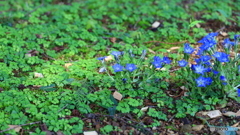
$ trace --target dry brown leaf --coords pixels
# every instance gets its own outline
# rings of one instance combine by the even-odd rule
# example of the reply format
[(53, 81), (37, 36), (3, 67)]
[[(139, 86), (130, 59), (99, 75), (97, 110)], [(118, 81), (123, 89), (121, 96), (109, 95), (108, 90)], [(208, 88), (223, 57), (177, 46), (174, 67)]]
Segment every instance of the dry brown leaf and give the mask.
[(161, 23), (159, 21), (155, 21), (152, 25), (152, 28), (158, 28), (159, 27)]
[(140, 108), (142, 109), (140, 110), (144, 112), (147, 111), (148, 107), (143, 107), (144, 108)]
[(82, 133), (85, 135), (97, 135), (99, 134), (95, 131), (86, 131)]
[(122, 98), (122, 94), (118, 93), (120, 92), (115, 91), (113, 94), (113, 97), (118, 100), (120, 101)]
[[(12, 129), (13, 127), (16, 132), (18, 132), (22, 129), (21, 126), (18, 125), (8, 125), (10, 129), (11, 127)], [(14, 128), (15, 127), (16, 127), (18, 128)], [(20, 126), (18, 127), (16, 126)]]
[(197, 28), (200, 28), (201, 26), (198, 22), (196, 25)]
[(237, 117), (240, 116), (240, 109), (236, 114)]
[(209, 111), (207, 115), (211, 118), (215, 118), (223, 115), (222, 114), (219, 110), (215, 110), (213, 111)]
[(67, 68), (73, 65), (72, 63), (65, 63), (64, 67)]
[(156, 52), (150, 49), (147, 50), (151, 53), (156, 54)]
[(219, 33), (223, 36), (227, 36), (229, 35), (225, 32), (220, 31), (222, 32)]
[(170, 52), (171, 52), (171, 51), (180, 49), (180, 47), (171, 47), (171, 48), (167, 50)]
[(192, 130), (196, 131), (200, 131), (204, 126), (205, 125), (197, 125), (193, 127), (192, 126)]
[(107, 61), (113, 60), (113, 57), (111, 56), (107, 56), (107, 58), (106, 56), (104, 60)]
[(230, 112), (223, 113), (223, 115), (231, 117), (232, 116), (234, 116), (235, 118), (236, 114), (236, 113), (229, 111)]
[(35, 72), (34, 75), (34, 77), (39, 78), (43, 78), (44, 77), (42, 73), (39, 73)]
[(110, 40), (112, 43), (116, 43), (117, 38), (115, 37), (111, 37)]
[(232, 127), (236, 127), (239, 128), (240, 130), (240, 127), (237, 127), (239, 124), (239, 122), (238, 122), (233, 125), (232, 126)]

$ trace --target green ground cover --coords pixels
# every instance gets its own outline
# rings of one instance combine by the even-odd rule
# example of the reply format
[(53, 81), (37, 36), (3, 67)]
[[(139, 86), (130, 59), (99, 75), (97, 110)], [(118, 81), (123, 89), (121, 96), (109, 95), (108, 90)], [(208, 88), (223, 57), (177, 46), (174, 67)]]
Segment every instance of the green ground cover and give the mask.
[[(0, 133), (11, 134), (27, 134), (31, 132), (32, 135), (46, 134), (48, 132), (61, 132), (66, 135), (79, 134), (89, 130), (95, 130), (102, 134), (111, 134), (124, 130), (118, 125), (107, 124), (106, 120), (120, 122), (119, 117), (132, 116), (124, 122), (137, 130), (132, 130), (132, 135), (138, 131), (144, 134), (159, 134), (159, 131), (148, 131), (154, 127), (159, 127), (179, 132), (181, 130), (171, 125), (161, 126), (173, 118), (179, 119), (189, 117), (194, 117), (197, 112), (215, 109), (220, 103), (223, 109), (230, 100), (239, 105), (240, 99), (238, 94), (240, 88), (239, 61), (239, 47), (238, 43), (240, 31), (240, 0), (223, 1), (213, 0), (208, 1), (204, 0), (187, 0), (155, 1), (149, 0), (98, 0), (67, 0), (63, 1), (57, 0), (9, 0), (0, 2), (0, 114)], [(201, 58), (201, 55), (185, 53), (187, 46), (183, 47), (184, 43), (189, 43), (191, 48), (197, 48), (206, 42), (214, 47), (203, 54), (211, 56), (210, 64), (205, 66), (204, 72), (207, 68), (217, 70), (219, 74), (198, 72), (187, 66), (179, 66), (179, 61), (184, 59), (191, 64), (197, 58)], [(9, 130), (9, 125), (15, 126), (20, 125), (21, 131)], [(86, 122), (88, 119), (97, 119), (101, 122), (101, 126), (95, 122)], [(113, 93), (117, 91), (123, 98), (119, 101)], [(224, 53), (218, 57), (216, 52), (224, 52), (231, 55), (225, 57)], [(168, 51), (172, 47), (181, 47), (176, 51)], [(151, 26), (155, 22), (161, 23), (158, 27)], [(151, 121), (145, 122), (144, 117), (148, 117)], [(142, 111), (143, 107), (148, 107), (148, 111)], [(196, 43), (204, 37), (204, 42)], [(235, 121), (230, 121), (227, 126), (231, 125)], [(219, 33), (216, 35), (207, 35), (210, 33)], [(240, 109), (236, 106), (233, 110)], [(180, 89), (181, 85), (185, 87)]]

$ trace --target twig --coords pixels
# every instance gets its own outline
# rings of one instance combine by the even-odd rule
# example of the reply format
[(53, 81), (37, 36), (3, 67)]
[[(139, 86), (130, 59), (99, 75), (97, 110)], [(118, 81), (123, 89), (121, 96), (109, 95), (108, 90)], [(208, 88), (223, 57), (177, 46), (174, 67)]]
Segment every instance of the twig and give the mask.
[(39, 8), (45, 5), (42, 3), (40, 3), (42, 4), (36, 7), (32, 10), (24, 15), (24, 17), (26, 17), (30, 15), (30, 14), (34, 12)]
[(57, 60), (53, 58), (44, 53), (40, 53), (42, 54), (46, 57), (53, 60)]
[(69, 105), (70, 104), (67, 104), (59, 110), (57, 111), (60, 112), (61, 111)]
[(216, 32), (219, 32), (225, 29), (225, 26), (223, 26), (223, 27), (217, 30)]
[[(108, 117), (115, 118), (131, 126), (136, 128), (138, 124), (139, 125), (141, 126), (140, 129), (141, 127), (140, 131), (141, 130), (140, 132), (144, 133), (144, 130), (146, 132), (147, 130), (148, 134), (153, 135), (153, 132), (152, 132), (143, 126), (145, 125), (141, 123), (143, 122), (137, 122), (133, 120), (123, 117), (108, 115), (96, 114), (98, 115), (94, 114), (97, 116), (104, 116)], [(132, 124), (126, 121), (130, 121), (134, 123), (136, 124)]]
[(0, 133), (2, 133), (16, 128), (28, 125), (31, 125), (41, 123), (41, 121), (36, 121), (38, 122), (34, 122), (26, 124), (19, 125), (11, 128), (9, 128), (5, 130), (0, 131)]

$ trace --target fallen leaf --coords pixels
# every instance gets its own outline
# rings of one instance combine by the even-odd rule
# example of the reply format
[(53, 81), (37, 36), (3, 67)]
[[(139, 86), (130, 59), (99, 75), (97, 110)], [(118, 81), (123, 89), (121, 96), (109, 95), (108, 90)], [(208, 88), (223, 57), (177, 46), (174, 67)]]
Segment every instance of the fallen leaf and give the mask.
[(111, 56), (107, 56), (107, 58), (106, 56), (104, 60), (107, 61), (113, 60), (113, 57)]
[(86, 131), (82, 133), (85, 135), (97, 135), (99, 134), (95, 131)]
[(207, 115), (211, 118), (215, 118), (223, 115), (222, 114), (219, 110), (215, 110), (213, 111), (209, 111)]
[(186, 124), (182, 126), (180, 130), (180, 132), (184, 133), (189, 132), (192, 130), (191, 125), (190, 124)]
[(189, 90), (184, 86), (179, 87), (183, 90)]
[(39, 73), (35, 72), (34, 75), (36, 78), (43, 78), (44, 77), (42, 73)]
[(148, 49), (149, 52), (155, 54), (157, 53), (153, 51), (154, 50)]
[(192, 126), (192, 130), (196, 131), (200, 131), (204, 126), (205, 125), (197, 125), (193, 127)]
[(199, 113), (203, 115), (207, 115), (209, 113), (207, 112), (200, 111)]
[(156, 127), (152, 127), (152, 130), (156, 130), (158, 128)]
[(234, 116), (235, 118), (236, 114), (236, 113), (229, 111), (230, 112), (223, 113), (223, 115), (231, 117), (232, 116)]
[(197, 28), (200, 28), (201, 26), (198, 22), (196, 25)]
[(237, 117), (240, 116), (240, 109), (236, 114)]
[(168, 49), (168, 52), (172, 52), (171, 51), (180, 49), (180, 47), (170, 47), (172, 48)]
[(116, 43), (117, 38), (115, 37), (111, 37), (110, 40), (112, 43)]
[(225, 32), (220, 31), (222, 32), (219, 33), (223, 36), (227, 36), (229, 35)]
[(25, 56), (28, 57), (32, 57), (32, 55), (30, 53), (26, 53)]
[(144, 112), (147, 111), (148, 107), (143, 107), (144, 108), (140, 108), (142, 109), (140, 110)]
[(65, 63), (64, 67), (67, 68), (73, 65), (72, 63)]
[[(9, 128), (14, 128), (14, 129), (17, 133), (18, 132), (22, 129), (21, 126), (17, 125), (9, 125), (8, 124)], [(15, 128), (13, 127), (17, 127)], [(18, 128), (18, 126), (19, 126), (19, 127)]]
[(118, 93), (120, 92), (115, 91), (113, 94), (113, 97), (118, 100), (120, 101), (122, 98), (122, 94)]
[(157, 21), (156, 21), (152, 24), (152, 28), (158, 28), (159, 27), (161, 23)]
[(239, 122), (238, 122), (233, 125), (231, 126), (233, 127), (237, 127), (239, 124)]

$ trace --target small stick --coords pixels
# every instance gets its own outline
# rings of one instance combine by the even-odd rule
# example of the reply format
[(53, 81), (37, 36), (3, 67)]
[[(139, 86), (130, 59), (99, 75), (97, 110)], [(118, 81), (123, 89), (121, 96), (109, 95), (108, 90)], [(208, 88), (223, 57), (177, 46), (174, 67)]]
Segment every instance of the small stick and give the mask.
[[(19, 125), (11, 128), (9, 128), (5, 130), (0, 131), (0, 133), (2, 133), (16, 128), (28, 125), (31, 125), (40, 123), (43, 121), (36, 121), (38, 122), (34, 122), (26, 124)], [(60, 112), (61, 111), (69, 105), (70, 104), (66, 104), (64, 107), (57, 111)]]
[(41, 123), (41, 121), (36, 121), (38, 122), (34, 122), (26, 124), (19, 125), (11, 128), (9, 128), (5, 130), (0, 131), (0, 133), (2, 133), (16, 128), (28, 125), (31, 125)]

